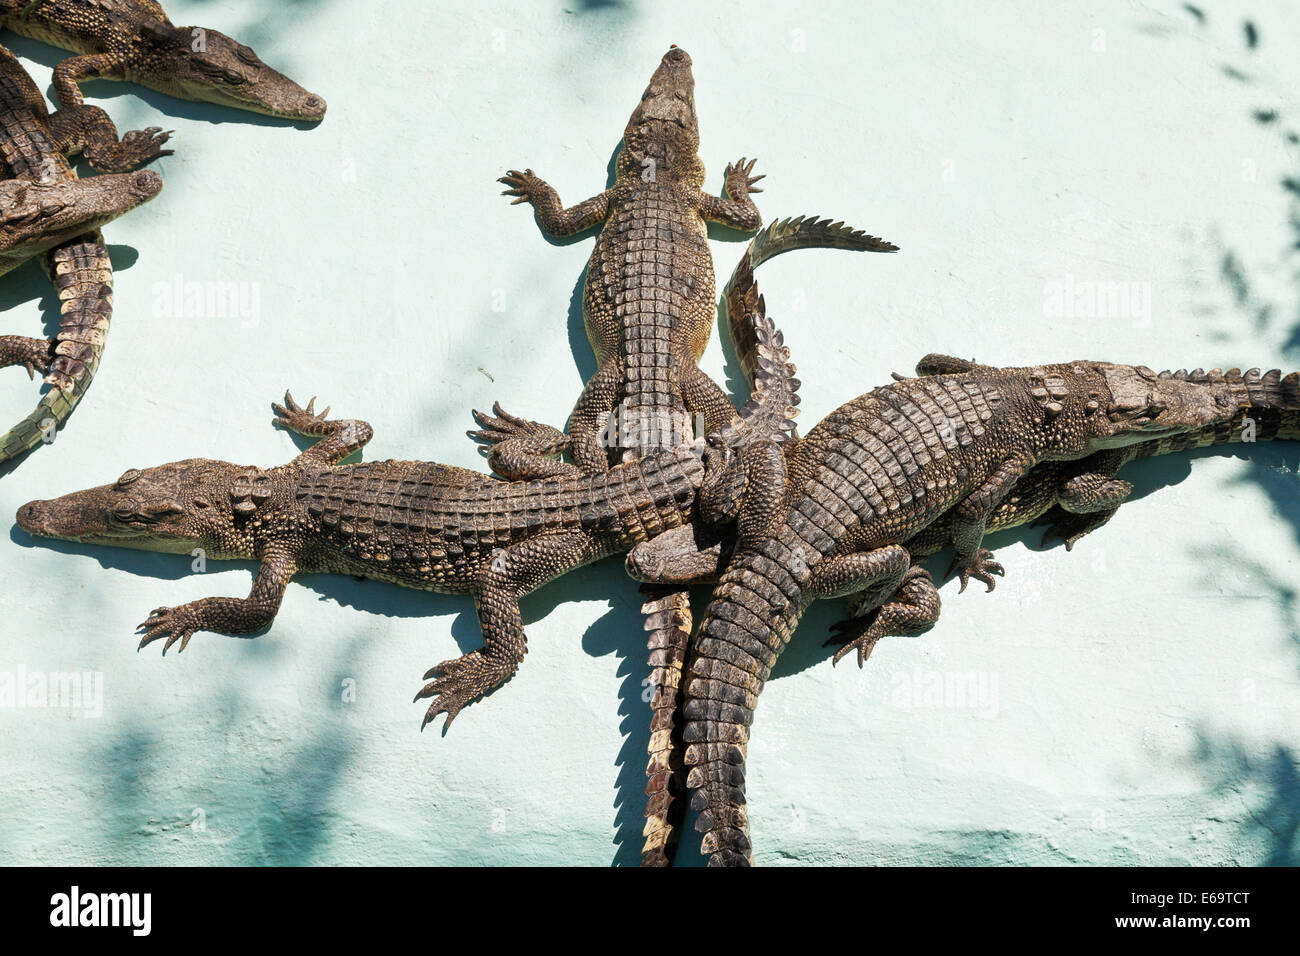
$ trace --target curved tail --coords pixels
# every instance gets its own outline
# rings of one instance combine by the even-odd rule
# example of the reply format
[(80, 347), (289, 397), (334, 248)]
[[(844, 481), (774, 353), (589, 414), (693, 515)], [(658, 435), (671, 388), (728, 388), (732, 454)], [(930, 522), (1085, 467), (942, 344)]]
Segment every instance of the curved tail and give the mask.
[(774, 222), (755, 236), (740, 259), (724, 289), (724, 296), (727, 304), (729, 329), (743, 374), (752, 387), (759, 364), (757, 344), (753, 331), (744, 320), (746, 315), (761, 309), (761, 300), (754, 278), (754, 270), (762, 263), (786, 251), (801, 248), (834, 248), (855, 251), (888, 252), (897, 251), (899, 247), (888, 241), (829, 219), (819, 219), (815, 216), (799, 216)]
[(51, 387), (32, 412), (0, 438), (0, 462), (8, 461), (26, 452), (42, 442), (52, 440), (53, 432), (65, 421), (90, 385), (99, 364), (112, 315), (112, 266), (101, 234), (97, 231), (79, 237), (54, 248), (43, 256), (44, 267), (56, 287), (61, 306), (60, 329), (53, 342), (53, 355), (44, 379)]

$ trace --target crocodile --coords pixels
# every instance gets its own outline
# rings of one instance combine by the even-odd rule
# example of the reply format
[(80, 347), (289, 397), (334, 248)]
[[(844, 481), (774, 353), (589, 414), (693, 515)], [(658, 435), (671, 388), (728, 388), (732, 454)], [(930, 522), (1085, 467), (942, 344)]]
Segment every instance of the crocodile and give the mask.
[[(265, 469), (200, 458), (125, 472), (116, 482), (21, 506), (17, 525), (33, 535), (175, 553), (201, 548), (208, 558), (256, 560), (260, 565), (248, 598), (208, 598), (176, 607), (157, 607), (142, 625), (141, 647), (163, 639), (163, 653), (178, 642), (182, 652), (196, 630), (248, 635), (270, 627), (291, 577), (297, 573), (338, 573), (378, 579), (417, 589), (474, 596), (485, 647), (431, 668), (415, 700), (430, 699), (422, 727), (443, 713), (448, 727), (465, 704), (511, 678), (527, 650), (518, 599), (558, 575), (693, 520), (697, 495), (713, 496), (712, 482), (731, 480), (726, 465), (716, 466), (705, 484), (705, 464), (718, 450), (684, 446), (613, 467), (606, 472), (507, 483), (467, 469), (420, 461), (342, 462), (372, 438), (371, 425), (359, 420), (332, 420), (286, 395), (283, 405), (273, 405), (279, 426), (319, 439), (286, 465)], [(779, 335), (766, 320), (756, 334), (769, 360), (749, 401), (726, 427), (723, 442), (779, 444), (798, 395)], [(502, 419), (495, 424), (508, 432), (515, 422)]]
[[(681, 678), (688, 646), (692, 617), (687, 585), (719, 574), (722, 545), (730, 542), (710, 526), (695, 522), (635, 546), (641, 563), (629, 556), (628, 571), (643, 582), (643, 616), (649, 654), (650, 675), (647, 687), (651, 708), (642, 865), (670, 866), (679, 839), (684, 810), (685, 769), (682, 765), (679, 715), (683, 690)], [(752, 239), (723, 290), (728, 327), (745, 380), (752, 389), (764, 367), (774, 360), (755, 338), (754, 331), (766, 317), (766, 307), (755, 283), (754, 269), (775, 256), (797, 248), (835, 248), (860, 251), (897, 251), (897, 245), (842, 224), (813, 216), (799, 216), (773, 222)], [(713, 547), (712, 564), (706, 566), (706, 573), (671, 582), (665, 575), (665, 561), (650, 558), (668, 542), (679, 543), (692, 552)], [(647, 573), (642, 565), (657, 564), (655, 574)], [(792, 419), (789, 423), (791, 437), (798, 437)]]
[[(626, 126), (612, 187), (574, 206), (564, 207), (556, 191), (530, 170), (511, 170), (501, 180), (514, 204), (531, 202), (544, 235), (565, 238), (602, 223), (588, 264), (583, 297), (584, 321), (599, 366), (575, 404), (564, 440), (552, 447), (517, 440), (492, 449), (489, 462), (499, 474), (518, 479), (609, 468), (611, 457), (627, 461), (657, 449), (670, 448), (726, 425), (736, 411), (724, 392), (698, 367), (716, 312), (714, 270), (707, 239), (707, 222), (717, 222), (745, 232), (759, 229), (762, 219), (751, 198), (763, 176), (753, 176), (754, 160), (729, 163), (725, 172), (726, 199), (704, 192), (705, 168), (698, 154), (699, 140), (691, 57), (674, 45), (663, 57)], [(893, 250), (894, 246), (863, 234), (846, 235), (843, 248)], [(573, 464), (547, 458), (545, 453), (568, 450)]]
[(839, 657), (856, 648), (860, 664), (883, 635), (922, 633), (938, 619), (939, 597), (933, 581), (908, 548), (930, 554), (951, 542), (956, 552), (951, 571), (992, 588), (1002, 569), (981, 541), (998, 524), (1048, 516), (1050, 535), (1072, 543), (1110, 518), (1132, 488), (1113, 474), (1128, 459), (1184, 447), (1269, 438), (1300, 440), (1300, 373), (1228, 370), (1156, 373), (1148, 368), (1087, 361), (1003, 370), (933, 355), (921, 363), (921, 377), (897, 381), (842, 405), (784, 453), (757, 443), (713, 460), (733, 474), (720, 493), (701, 501), (701, 519), (712, 524), (734, 519), (738, 542), (702, 618), (687, 666), (683, 732), (689, 786), (710, 865), (748, 865), (750, 846), (744, 800), (744, 759), (750, 724), (763, 684), (809, 603), (816, 598), (854, 595), (857, 616), (848, 623)]
[(84, 148), (92, 165), (133, 166), (166, 154), (159, 139), (148, 130), (110, 146), (104, 136), (117, 137), (102, 113), (92, 108), (61, 110), (50, 114), (35, 83), (10, 51), (0, 46), (0, 155), (9, 178), (0, 184), (0, 275), (38, 255), (57, 290), (61, 305), (60, 331), (50, 340), (13, 335), (0, 336), (0, 366), (23, 365), (31, 374), (39, 370), (51, 387), (30, 415), (0, 438), (0, 461), (10, 460), (52, 436), (52, 430), (65, 420), (91, 382), (99, 363), (112, 312), (112, 267), (99, 227), (158, 195), (163, 180), (153, 171), (116, 172), (80, 180), (66, 158)]
[(81, 106), (85, 102), (78, 84), (87, 79), (125, 80), (180, 99), (207, 102), (279, 118), (311, 122), (323, 120), (327, 103), (261, 61), (253, 50), (221, 32), (209, 28), (174, 25), (159, 4), (150, 0), (0, 0), (0, 25), (17, 33), (79, 54), (58, 62), (53, 77), (56, 96), (62, 107)]

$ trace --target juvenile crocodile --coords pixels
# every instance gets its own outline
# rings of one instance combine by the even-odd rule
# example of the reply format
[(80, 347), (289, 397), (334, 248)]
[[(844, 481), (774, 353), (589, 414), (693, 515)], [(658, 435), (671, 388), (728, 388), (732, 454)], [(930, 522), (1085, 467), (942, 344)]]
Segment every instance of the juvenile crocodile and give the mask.
[[(716, 309), (714, 273), (705, 223), (716, 221), (746, 232), (760, 228), (762, 218), (750, 197), (762, 176), (752, 176), (754, 161), (729, 163), (724, 177), (728, 199), (704, 193), (705, 168), (698, 154), (699, 136), (690, 56), (675, 45), (664, 55), (625, 128), (613, 186), (576, 206), (565, 208), (555, 190), (529, 170), (512, 170), (500, 180), (515, 203), (531, 202), (544, 235), (566, 237), (603, 222), (589, 261), (583, 301), (586, 329), (599, 366), (575, 405), (564, 442), (577, 466), (538, 456), (559, 449), (516, 441), (492, 450), (492, 468), (509, 477), (534, 477), (578, 471), (602, 471), (609, 467), (609, 449), (621, 451), (624, 462), (660, 448), (670, 448), (725, 425), (736, 411), (724, 392), (697, 366), (709, 336)], [(842, 247), (886, 250), (892, 245), (855, 233)]]
[[(556, 576), (692, 520), (705, 469), (698, 452), (689, 446), (619, 465), (599, 474), (565, 476), (528, 482), (503, 482), (469, 470), (427, 462), (397, 461), (339, 464), (369, 441), (373, 430), (362, 420), (330, 421), (286, 397), (275, 421), (291, 430), (321, 439), (286, 465), (265, 469), (197, 458), (125, 473), (115, 483), (23, 506), (16, 517), (21, 529), (42, 536), (179, 553), (202, 547), (209, 558), (257, 560), (261, 565), (248, 598), (209, 598), (172, 608), (157, 608), (144, 623), (141, 647), (164, 638), (163, 653), (179, 641), (181, 651), (198, 629), (246, 635), (269, 627), (294, 573), (341, 573), (379, 579), (413, 588), (474, 596), (484, 637), (484, 648), (432, 667), (416, 700), (432, 698), (424, 723), (445, 712), (448, 726), (466, 703), (500, 685), (515, 672), (527, 648), (517, 600)], [(766, 370), (749, 402), (727, 427), (730, 441), (778, 441), (795, 399), (790, 369), (779, 363)], [(757, 331), (760, 342), (776, 341), (770, 323)], [(726, 479), (726, 467), (717, 467), (714, 480)]]
[(253, 50), (221, 32), (206, 28), (173, 25), (160, 5), (152, 0), (0, 0), (0, 25), (23, 35), (79, 54), (59, 62), (53, 73), (57, 99), (64, 108), (84, 105), (78, 82), (92, 78), (129, 81), (181, 99), (212, 103), (281, 118), (315, 122), (324, 118), (326, 102), (262, 62)]
[(1002, 570), (981, 543), (991, 517), (1017, 484), (1045, 463), (1063, 468), (1054, 482), (1044, 470), (1036, 487), (1051, 492), (1036, 504), (1064, 506), (1066, 524), (1055, 529), (1071, 540), (1110, 515), (1128, 494), (1129, 486), (1112, 475), (1130, 445), (1154, 452), (1164, 442), (1210, 443), (1210, 436), (1241, 440), (1226, 431), (1247, 416), (1264, 424), (1254, 437), (1300, 438), (1300, 373), (1155, 373), (1146, 368), (1082, 361), (1024, 369), (975, 368), (899, 381), (866, 394), (834, 411), (784, 456), (773, 446), (754, 445), (716, 461), (735, 475), (730, 492), (700, 503), (704, 520), (736, 519), (739, 542), (700, 625), (689, 664), (683, 736), (703, 849), (713, 865), (746, 865), (750, 848), (744, 801), (744, 759), (749, 727), (762, 686), (808, 604), (816, 598), (855, 594), (864, 615), (846, 646), (864, 656), (882, 635), (918, 633), (932, 625), (939, 611), (938, 591), (905, 545), (942, 520), (931, 546), (944, 537), (955, 545), (954, 567), (965, 585), (972, 577), (990, 586)]
[[(38, 254), (57, 289), (61, 305), (60, 331), (50, 340), (11, 335), (0, 337), (0, 366), (19, 365), (43, 373), (50, 388), (29, 416), (0, 438), (0, 461), (6, 461), (32, 448), (64, 421), (90, 384), (99, 363), (112, 312), (112, 266), (98, 228), (158, 194), (162, 180), (154, 171), (108, 174), (80, 181), (65, 156), (96, 140), (92, 132), (108, 120), (98, 111), (88, 108), (48, 112), (39, 90), (13, 54), (0, 46), (0, 156), (9, 179), (0, 184), (0, 275)], [(87, 147), (92, 162), (139, 163), (163, 154), (155, 137), (143, 134), (125, 139), (119, 147)]]
[[(684, 688), (681, 680), (692, 623), (689, 593), (684, 586), (705, 577), (697, 571), (690, 579), (668, 580), (665, 568), (675, 560), (654, 557), (666, 546), (696, 551), (714, 546), (707, 577), (715, 578), (725, 564), (720, 550), (731, 541), (699, 521), (636, 546), (641, 565), (655, 567), (650, 573), (629, 555), (628, 571), (644, 582), (642, 610), (648, 645), (650, 673), (647, 686), (651, 708), (642, 863), (648, 866), (668, 866), (674, 855), (685, 810), (685, 771), (682, 761), (680, 710)], [(895, 251), (898, 246), (832, 220), (801, 216), (774, 222), (752, 239), (724, 289), (728, 326), (746, 382), (753, 388), (764, 367), (786, 358), (771, 351), (772, 343), (759, 343), (753, 332), (767, 319), (765, 305), (755, 282), (754, 269), (774, 256), (797, 248), (835, 248), (851, 250)]]

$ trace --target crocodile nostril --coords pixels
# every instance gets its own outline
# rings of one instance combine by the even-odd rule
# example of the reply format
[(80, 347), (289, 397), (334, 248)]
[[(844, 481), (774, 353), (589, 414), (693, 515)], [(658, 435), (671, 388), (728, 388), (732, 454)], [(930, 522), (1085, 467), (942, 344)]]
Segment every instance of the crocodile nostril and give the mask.
[(32, 501), (20, 507), (17, 513), (17, 520), (20, 527), (24, 530), (29, 532), (34, 530), (41, 517), (41, 513), (40, 502)]

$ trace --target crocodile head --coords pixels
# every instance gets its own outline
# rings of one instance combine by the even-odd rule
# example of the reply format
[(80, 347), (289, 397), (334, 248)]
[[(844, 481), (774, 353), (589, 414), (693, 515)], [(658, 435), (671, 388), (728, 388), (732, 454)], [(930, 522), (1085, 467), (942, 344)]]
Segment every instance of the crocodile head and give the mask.
[(281, 118), (314, 122), (322, 120), (326, 111), (326, 102), (264, 63), (252, 49), (216, 30), (154, 22), (143, 29), (140, 51), (127, 68), (127, 78), (155, 90), (183, 99), (212, 103)]
[(0, 272), (4, 272), (29, 258), (78, 235), (97, 229), (156, 196), (162, 190), (162, 179), (155, 171), (143, 170), (129, 173), (107, 174), (81, 179), (51, 178), (45, 182), (14, 178), (0, 183)]
[(623, 154), (619, 157), (636, 166), (638, 172), (644, 174), (643, 160), (648, 150), (653, 154), (662, 154), (671, 165), (676, 157), (695, 157), (699, 143), (698, 125), (694, 100), (694, 82), (691, 57), (683, 50), (673, 45), (664, 56), (644, 92), (625, 129)]
[(1156, 372), (1147, 367), (1095, 362), (1078, 362), (1032, 370), (1030, 395), (1043, 407), (1049, 420), (1061, 422), (1057, 430), (1070, 432), (1079, 422), (1088, 451), (1115, 448), (1210, 427), (1231, 421), (1248, 408), (1294, 408), (1300, 405), (1300, 374), (1293, 373), (1283, 378), (1277, 370), (1261, 376), (1257, 369), (1242, 375), (1239, 369), (1186, 372)]
[(108, 545), (168, 553), (189, 553), (196, 548), (204, 548), (212, 558), (254, 558), (251, 536), (239, 527), (237, 484), (250, 470), (222, 461), (190, 459), (143, 470), (129, 469), (116, 482), (68, 494), (55, 499), (30, 501), (18, 510), (16, 520), (21, 529), (32, 535), (81, 543)]

